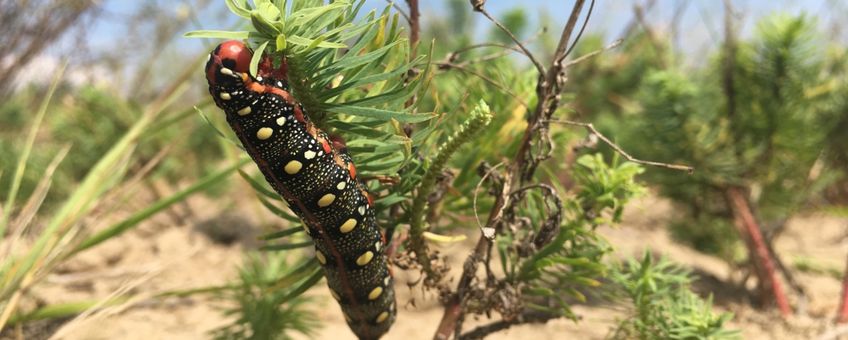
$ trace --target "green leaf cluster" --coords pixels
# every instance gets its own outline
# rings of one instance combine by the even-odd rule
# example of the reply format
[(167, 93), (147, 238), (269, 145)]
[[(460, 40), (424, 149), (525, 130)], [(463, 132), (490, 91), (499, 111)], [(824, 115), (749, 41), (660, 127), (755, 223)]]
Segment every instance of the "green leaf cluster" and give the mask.
[[(521, 250), (510, 247), (511, 241), (506, 238), (499, 239), (498, 247), (504, 266), (504, 270), (513, 281), (523, 283), (522, 294), (526, 297), (527, 307), (571, 318), (577, 318), (570, 309), (573, 303), (587, 301), (584, 292), (594, 290), (601, 285), (601, 280), (608, 271), (603, 259), (612, 249), (595, 231), (597, 226), (617, 223), (620, 219), (621, 207), (634, 197), (642, 192), (643, 188), (634, 181), (634, 177), (643, 170), (635, 163), (607, 164), (601, 155), (585, 155), (578, 159), (574, 171), (576, 183), (573, 197), (568, 197), (565, 203), (565, 220), (554, 239), (530, 256), (523, 259)], [(538, 202), (542, 197), (532, 197), (525, 212), (533, 216), (534, 202)], [(540, 217), (531, 217), (533, 227), (543, 225)], [(560, 187), (560, 192), (567, 192)]]
[(318, 318), (314, 313), (315, 299), (298, 296), (323, 278), (320, 266), (314, 259), (292, 265), (287, 256), (280, 252), (271, 252), (260, 255), (252, 254), (245, 259), (245, 263), (240, 272), (238, 284), (231, 289), (223, 290), (218, 297), (228, 302), (236, 302), (236, 306), (228, 309), (226, 314), (236, 318), (233, 322), (211, 332), (215, 339), (292, 339), (292, 333), (300, 333), (309, 337), (319, 325)]
[(705, 301), (689, 290), (691, 279), (688, 271), (665, 259), (654, 260), (650, 253), (646, 252), (640, 261), (631, 259), (613, 268), (609, 276), (619, 293), (632, 303), (632, 315), (621, 321), (612, 338), (619, 339), (736, 339), (740, 338), (738, 331), (725, 328), (725, 323), (733, 317), (731, 313), (715, 314), (712, 310), (712, 297)]

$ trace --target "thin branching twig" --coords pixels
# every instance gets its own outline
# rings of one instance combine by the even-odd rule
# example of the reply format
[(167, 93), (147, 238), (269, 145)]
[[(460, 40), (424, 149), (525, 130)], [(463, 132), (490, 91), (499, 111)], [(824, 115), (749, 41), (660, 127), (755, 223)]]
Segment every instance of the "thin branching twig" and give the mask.
[(480, 6), (475, 5), (474, 10), (481, 13), (509, 36), (524, 53), (530, 60), (534, 65), (540, 75), (545, 73), (545, 69), (542, 65), (536, 58), (521, 42), (513, 33), (502, 24), (493, 17), (487, 12), (482, 4), (478, 5)]
[(504, 162), (501, 162), (488, 169), (482, 177), (476, 186), (473, 194), (472, 207), (474, 214), (475, 219), (479, 228), (485, 237), (491, 239), (494, 237), (494, 230), (490, 228), (485, 228), (480, 221), (479, 215), (477, 209), (477, 202), (479, 190), (488, 177), (491, 176), (494, 171), (505, 164)]
[(586, 123), (567, 120), (552, 120), (549, 122), (583, 127), (590, 133), (596, 136), (615, 151), (629, 161), (639, 164), (659, 167), (677, 170), (685, 171), (691, 174), (694, 172), (694, 168), (689, 166), (652, 161), (641, 160), (633, 157), (619, 146), (597, 130), (592, 123)]
[(567, 68), (576, 64), (578, 64), (584, 61), (592, 58), (606, 51), (610, 50), (619, 46), (623, 41), (622, 39), (618, 39), (612, 43), (602, 48), (591, 52), (574, 59), (566, 63), (565, 66)]
[(391, 0), (386, 0), (387, 3), (391, 4), (391, 5), (407, 22), (410, 26), (412, 25), (412, 21), (409, 15), (395, 2)]

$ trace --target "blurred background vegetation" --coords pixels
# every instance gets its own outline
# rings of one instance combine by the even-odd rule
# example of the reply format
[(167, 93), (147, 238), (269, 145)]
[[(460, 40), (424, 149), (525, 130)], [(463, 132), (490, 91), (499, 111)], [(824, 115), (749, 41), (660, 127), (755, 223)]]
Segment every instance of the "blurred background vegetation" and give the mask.
[[(729, 284), (744, 287), (759, 307), (770, 308), (775, 293), (768, 276), (787, 286), (793, 301), (803, 300), (813, 287), (797, 280), (797, 272), (820, 271), (840, 279), (842, 268), (826, 268), (775, 252), (773, 246), (792, 218), (816, 212), (848, 219), (848, 92), (846, 47), (848, 34), (839, 19), (848, 13), (848, 6), (837, 1), (787, 2), (747, 1), (725, 6), (719, 2), (649, 0), (617, 3), (599, 2), (569, 61), (601, 50), (599, 54), (570, 66), (558, 118), (590, 123), (636, 158), (695, 166), (693, 175), (665, 169), (636, 167), (582, 129), (564, 124), (552, 124), (553, 158), (538, 170), (539, 180), (562, 189), (566, 212), (581, 247), (557, 249), (562, 258), (585, 258), (607, 263), (612, 249), (593, 232), (598, 226), (618, 223), (624, 204), (638, 193), (668, 199), (675, 208), (665, 227), (677, 242), (727, 262), (742, 278)], [(125, 303), (127, 298), (89, 301), (73, 306), (54, 305), (54, 301), (26, 302), (26, 291), (78, 254), (165, 214), (165, 225), (193, 225), (216, 240), (255, 240), (255, 235), (277, 231), (290, 224), (267, 217), (245, 222), (231, 216), (240, 212), (261, 215), (262, 204), (253, 198), (249, 183), (233, 175), (242, 153), (212, 127), (225, 125), (207, 96), (201, 69), (206, 53), (217, 41), (182, 39), (183, 32), (204, 28), (237, 29), (241, 24), (216, 1), (38, 1), (3, 1), (0, 10), (0, 142), (0, 251), (4, 258), (0, 270), (0, 326), (38, 319), (65, 318), (97, 305)], [(439, 113), (431, 141), (416, 151), (426, 156), (458, 129), (481, 99), (493, 110), (492, 122), (448, 166), (455, 171), (442, 177), (439, 204), (430, 208), (430, 231), (447, 235), (475, 232), (472, 196), (482, 175), (475, 170), (484, 162), (496, 163), (516, 152), (527, 114), (535, 104), (536, 76), (530, 63), (512, 50), (512, 39), (473, 11), (466, 0), (422, 2), (421, 37), (416, 53), (429, 57), (434, 75), (416, 101), (417, 111)], [(634, 311), (620, 323), (614, 336), (625, 338), (680, 337), (687, 335), (734, 336), (721, 330), (730, 314), (712, 313), (712, 304), (689, 293), (690, 272), (646, 254), (644, 258), (607, 267), (580, 266), (579, 277), (593, 277), (616, 288), (609, 292)], [(275, 289), (273, 294), (255, 294), (274, 287), (270, 282), (290, 282), (293, 288), (315, 283), (315, 268), (278, 253), (250, 254), (230, 285), (167, 291), (160, 296), (183, 296), (212, 292), (230, 304), (226, 310), (238, 320), (212, 333), (219, 338), (243, 338), (261, 329), (283, 338), (292, 331), (308, 334), (319, 324), (310, 309), (311, 297), (292, 299), (294, 288)], [(548, 0), (526, 5), (489, 0), (489, 11), (548, 65), (569, 5)], [(567, 297), (555, 310), (575, 319), (569, 306), (583, 303), (590, 283), (534, 268), (542, 278), (532, 282), (533, 292)], [(525, 264), (504, 239), (499, 248), (506, 273)], [(200, 211), (186, 199), (203, 194), (213, 212)], [(764, 247), (777, 274), (762, 267), (756, 247)], [(753, 244), (745, 229), (752, 224), (761, 232), (762, 244)], [(255, 231), (247, 238), (231, 229), (242, 222)], [(694, 324), (707, 324), (702, 332), (674, 333)], [(494, 200), (480, 195), (479, 212), (491, 208)], [(364, 8), (381, 10), (387, 3), (368, 0)], [(834, 310), (821, 318), (848, 320)], [(546, 204), (544, 196), (534, 197), (533, 209)], [(691, 319), (670, 319), (660, 322), (667, 315), (688, 315)], [(803, 314), (802, 305), (794, 304), (793, 311)], [(645, 190), (630, 182), (634, 176)]]

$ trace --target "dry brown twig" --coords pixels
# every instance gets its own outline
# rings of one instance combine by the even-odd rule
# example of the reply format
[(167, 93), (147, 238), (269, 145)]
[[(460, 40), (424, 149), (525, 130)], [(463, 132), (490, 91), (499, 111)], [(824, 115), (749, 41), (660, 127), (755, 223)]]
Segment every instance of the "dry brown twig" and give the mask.
[(501, 162), (488, 169), (482, 177), (476, 186), (473, 195), (472, 204), (472, 208), (474, 212), (474, 216), (479, 228), (481, 231), (483, 236), (489, 239), (494, 239), (494, 229), (485, 227), (480, 223), (480, 219), (477, 210), (477, 202), (479, 191), (483, 184), (490, 175), (497, 169), (505, 164), (504, 162)]
[[(534, 171), (540, 161), (546, 159), (547, 155), (540, 157), (532, 156), (533, 143), (540, 140), (550, 143), (547, 132), (550, 117), (559, 105), (560, 93), (565, 81), (563, 60), (571, 49), (569, 43), (586, 0), (576, 0), (569, 18), (564, 28), (550, 68), (546, 70), (518, 40), (510, 32), (510, 36), (522, 48), (540, 72), (537, 90), (538, 104), (528, 118), (528, 125), (513, 164), (507, 166), (503, 176), (503, 182), (487, 221), (486, 228), (493, 228), (496, 234), (503, 227), (503, 216), (514, 216), (517, 208), (516, 202), (521, 200), (523, 195), (513, 197), (511, 188), (531, 179)], [(434, 336), (436, 340), (447, 339), (453, 333), (457, 339), (461, 336), (464, 304), (466, 299), (466, 293), (475, 279), (479, 262), (485, 258), (493, 242), (481, 234), (473, 253), (466, 259), (462, 275), (455, 291), (446, 300), (445, 312)], [(484, 1), (472, 1), (475, 10), (482, 13), (497, 24), (484, 9)], [(522, 323), (517, 318), (511, 323)]]
[[(442, 60), (434, 63), (440, 70), (447, 70), (456, 69), (462, 72), (473, 75), (507, 93), (526, 109), (529, 109), (529, 105), (522, 98), (505, 86), (487, 76), (468, 67), (468, 65), (487, 61), (505, 56), (511, 51), (517, 52), (526, 55), (526, 49), (522, 49), (521, 42), (513, 46), (495, 43), (484, 43), (467, 46), (451, 52), (446, 55)], [(503, 51), (476, 59), (464, 61), (456, 64), (456, 60), (460, 54), (479, 48), (484, 48), (486, 47), (498, 47), (503, 49)], [(528, 43), (533, 41), (545, 31), (543, 30), (524, 43)]]
[(583, 127), (591, 134), (595, 136), (609, 146), (615, 151), (629, 161), (634, 163), (665, 168), (669, 169), (685, 171), (691, 174), (694, 172), (694, 168), (689, 166), (683, 165), (641, 160), (633, 157), (619, 146), (601, 133), (594, 127), (592, 123), (586, 123), (567, 120), (553, 120), (549, 122)]
[(396, 12), (397, 11), (405, 20), (411, 26), (412, 24), (412, 20), (408, 14), (395, 2), (391, 0), (386, 0), (386, 2), (390, 4)]

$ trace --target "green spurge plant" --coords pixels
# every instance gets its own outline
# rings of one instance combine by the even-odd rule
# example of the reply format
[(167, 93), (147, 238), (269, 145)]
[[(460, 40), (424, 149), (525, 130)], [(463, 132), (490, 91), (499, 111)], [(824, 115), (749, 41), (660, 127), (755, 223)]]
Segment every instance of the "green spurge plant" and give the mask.
[(705, 302), (687, 288), (691, 281), (688, 271), (665, 259), (655, 260), (650, 253), (646, 252), (640, 262), (632, 259), (613, 267), (609, 276), (620, 294), (624, 295), (632, 304), (633, 315), (622, 321), (613, 335), (615, 339), (727, 339), (739, 339), (738, 331), (725, 329), (723, 325), (733, 317), (731, 313), (713, 314), (710, 298)]
[(322, 277), (316, 261), (307, 261), (296, 267), (291, 267), (287, 256), (277, 251), (260, 255), (254, 254), (248, 256), (240, 273), (239, 283), (235, 287), (220, 292), (219, 297), (225, 302), (237, 301), (237, 305), (227, 311), (227, 314), (236, 315), (236, 319), (232, 323), (213, 331), (215, 339), (291, 339), (290, 332), (297, 332), (306, 335), (311, 335), (318, 325), (316, 316), (311, 312), (315, 309), (306, 306), (316, 303), (315, 299), (305, 297), (295, 298)]

